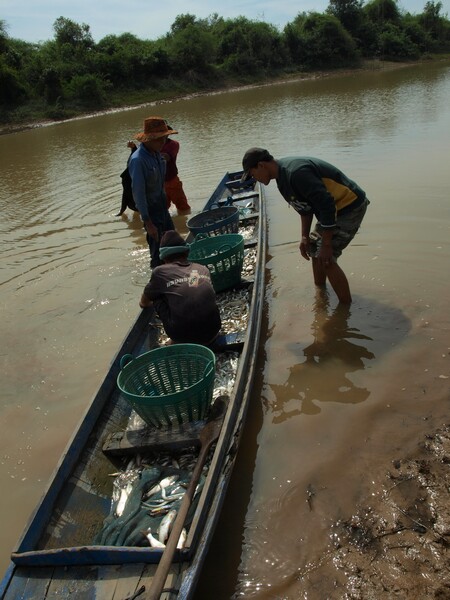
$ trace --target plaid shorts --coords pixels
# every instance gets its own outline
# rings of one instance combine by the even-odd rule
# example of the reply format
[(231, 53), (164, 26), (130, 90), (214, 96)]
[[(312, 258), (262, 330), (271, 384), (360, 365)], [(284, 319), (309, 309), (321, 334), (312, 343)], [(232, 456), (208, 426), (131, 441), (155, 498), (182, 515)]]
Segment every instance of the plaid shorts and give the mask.
[[(333, 258), (336, 259), (341, 255), (343, 250), (347, 247), (354, 237), (358, 230), (363, 219), (370, 201), (366, 198), (362, 204), (352, 211), (341, 216), (337, 215), (336, 227), (333, 231), (332, 243), (333, 253)], [(317, 223), (314, 229), (310, 234), (309, 239), (310, 244), (309, 253), (310, 257), (318, 257), (322, 243), (322, 235), (323, 228)]]

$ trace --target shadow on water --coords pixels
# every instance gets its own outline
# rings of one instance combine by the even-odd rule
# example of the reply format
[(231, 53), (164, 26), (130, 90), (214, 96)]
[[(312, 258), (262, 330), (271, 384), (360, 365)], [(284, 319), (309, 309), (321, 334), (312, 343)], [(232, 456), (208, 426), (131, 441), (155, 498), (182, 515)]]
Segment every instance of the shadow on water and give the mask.
[[(127, 209), (118, 219), (127, 224), (132, 233), (133, 242), (137, 245), (146, 244), (145, 232), (144, 230), (142, 221), (138, 212)], [(187, 226), (187, 222), (191, 215), (179, 215), (176, 213), (171, 215), (175, 228), (180, 234), (184, 236), (188, 234), (189, 230)]]
[(411, 327), (410, 321), (399, 309), (365, 298), (355, 298), (352, 306), (338, 305), (332, 310), (328, 293), (324, 290), (318, 290), (315, 300), (311, 328), (312, 343), (292, 343), (287, 345), (288, 352), (293, 356), (287, 380), (282, 384), (269, 384), (275, 398), (272, 402), (273, 423), (278, 424), (290, 418), (301, 414), (314, 415), (322, 411), (321, 405), (326, 402), (336, 402), (350, 404), (355, 404), (365, 401), (370, 395), (370, 390), (362, 383), (357, 383), (362, 377), (354, 377), (358, 372), (366, 370), (407, 335)]
[(121, 216), (117, 216), (117, 220), (122, 222), (126, 224), (129, 228), (131, 232), (131, 237), (133, 241), (136, 245), (141, 245), (146, 243), (145, 233), (142, 221), (138, 212), (127, 209)]

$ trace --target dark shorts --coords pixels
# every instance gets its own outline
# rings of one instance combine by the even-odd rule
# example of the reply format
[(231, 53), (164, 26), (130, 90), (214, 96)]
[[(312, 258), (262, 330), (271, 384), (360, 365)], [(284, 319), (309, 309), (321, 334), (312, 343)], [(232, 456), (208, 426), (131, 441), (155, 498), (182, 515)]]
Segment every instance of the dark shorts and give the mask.
[[(175, 229), (174, 224), (167, 209), (166, 209), (163, 215), (159, 216), (158, 220), (152, 218), (154, 225), (158, 228), (159, 240), (166, 231)], [(160, 242), (161, 241), (156, 242), (147, 232), (146, 237), (150, 252), (150, 264), (151, 270), (162, 264), (162, 262), (159, 256)]]
[(189, 319), (188, 316), (182, 321), (176, 322), (172, 315), (168, 304), (165, 299), (158, 299), (154, 301), (155, 309), (163, 324), (164, 329), (167, 335), (176, 343), (192, 343), (196, 344), (207, 345), (213, 341), (217, 336), (221, 327), (221, 320), (219, 311), (215, 306), (210, 312), (202, 314), (202, 318), (197, 318)]
[[(337, 259), (353, 239), (357, 232), (363, 219), (370, 201), (366, 198), (364, 202), (359, 207), (348, 213), (337, 217), (336, 226), (333, 232), (332, 242), (333, 252), (333, 258)], [(315, 258), (319, 255), (322, 243), (322, 233), (323, 229), (318, 223), (311, 233), (309, 238), (310, 246), (309, 253), (311, 257)]]

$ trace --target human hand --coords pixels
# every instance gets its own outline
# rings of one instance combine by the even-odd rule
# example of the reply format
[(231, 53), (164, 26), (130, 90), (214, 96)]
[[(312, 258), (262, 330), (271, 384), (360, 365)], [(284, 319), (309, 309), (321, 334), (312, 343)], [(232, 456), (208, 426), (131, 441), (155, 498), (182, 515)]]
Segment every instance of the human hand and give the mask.
[(301, 241), (299, 246), (300, 252), (303, 258), (309, 261), (310, 260), (309, 251), (309, 238), (306, 236), (302, 236)]
[(157, 227), (150, 221), (145, 221), (144, 224), (146, 230), (149, 236), (152, 237), (157, 243), (159, 240), (159, 235)]
[(143, 309), (148, 307), (152, 305), (152, 301), (145, 296), (143, 293), (139, 302), (139, 306)]

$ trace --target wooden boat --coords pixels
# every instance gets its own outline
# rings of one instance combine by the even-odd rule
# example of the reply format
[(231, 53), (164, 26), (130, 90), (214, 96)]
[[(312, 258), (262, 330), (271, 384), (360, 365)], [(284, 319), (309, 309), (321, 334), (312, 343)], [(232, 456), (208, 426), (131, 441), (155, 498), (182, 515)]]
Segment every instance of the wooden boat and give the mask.
[[(150, 546), (112, 545), (93, 542), (110, 511), (113, 485), (111, 474), (123, 471), (130, 458), (148, 455), (154, 458), (158, 452), (175, 455), (189, 446), (198, 452), (199, 434), (205, 423), (200, 421), (181, 428), (157, 429), (146, 426), (131, 427), (134, 412), (117, 387), (123, 354), (138, 356), (157, 346), (161, 329), (152, 308), (147, 308), (140, 313), (112, 362), (106, 376), (59, 463), (49, 485), (11, 556), (11, 562), (0, 585), (0, 599), (5, 600), (44, 600), (57, 597), (104, 600), (122, 600), (147, 596), (165, 549)], [(226, 174), (206, 204), (205, 209), (232, 203), (240, 206), (239, 230), (250, 227), (251, 233), (245, 241), (246, 253), (253, 252), (253, 277), (241, 280), (236, 287), (238, 293), (247, 293), (248, 317), (245, 331), (228, 331), (218, 339), (214, 348), (216, 356), (236, 356), (237, 371), (220, 420), (220, 433), (208, 456), (207, 469), (191, 520), (184, 549), (176, 549), (161, 596), (164, 600), (187, 599), (193, 595), (224, 499), (233, 466), (251, 391), (260, 332), (264, 290), (264, 270), (266, 254), (266, 222), (262, 188), (256, 181), (240, 183), (240, 172)]]

